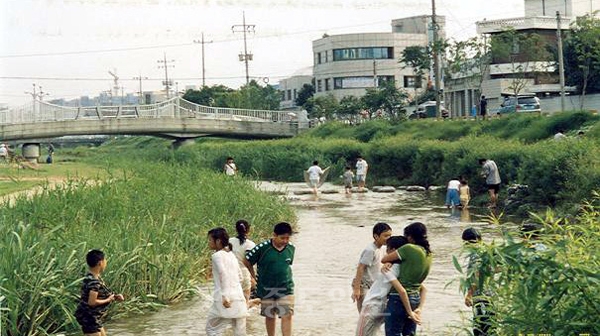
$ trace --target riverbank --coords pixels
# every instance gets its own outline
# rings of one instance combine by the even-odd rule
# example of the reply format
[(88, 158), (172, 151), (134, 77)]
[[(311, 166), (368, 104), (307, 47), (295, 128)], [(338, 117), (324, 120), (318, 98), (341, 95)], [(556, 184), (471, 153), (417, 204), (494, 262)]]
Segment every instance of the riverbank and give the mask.
[[(294, 182), (302, 182), (302, 172), (316, 159), (322, 167), (331, 166), (330, 182), (341, 183), (340, 176), (347, 165), (354, 167), (358, 155), (362, 155), (369, 164), (368, 185), (417, 185), (427, 187), (432, 185), (445, 186), (449, 180), (461, 175), (468, 179), (472, 194), (476, 196), (472, 204), (482, 205), (487, 201), (485, 181), (480, 177), (479, 157), (493, 159), (498, 166), (503, 181), (499, 199), (507, 199), (508, 186), (515, 184), (527, 186), (527, 192), (520, 196), (520, 200), (501, 210), (526, 217), (529, 212), (543, 212), (548, 207), (570, 214), (576, 213), (582, 203), (592, 197), (592, 192), (600, 189), (600, 117), (586, 112), (576, 112), (543, 116), (524, 114), (513, 115), (493, 120), (451, 120), (447, 121), (413, 120), (395, 124), (385, 121), (373, 121), (354, 126), (331, 122), (293, 139), (262, 141), (236, 141), (203, 139), (192, 145), (183, 147), (174, 152), (162, 150), (167, 146), (162, 140), (145, 140), (143, 146), (152, 146), (153, 150), (143, 152), (155, 160), (183, 162), (220, 171), (227, 156), (233, 156), (240, 172), (255, 179)], [(558, 129), (564, 129), (568, 137), (560, 142), (552, 139)], [(576, 137), (579, 130), (586, 130), (583, 138)], [(136, 144), (132, 138), (129, 144)], [(124, 144), (118, 141), (115, 146)]]
[(0, 314), (3, 335), (44, 334), (78, 330), (72, 314), (78, 300), (80, 280), (85, 271), (85, 254), (89, 249), (99, 248), (105, 251), (110, 262), (103, 277), (110, 287), (123, 293), (128, 301), (124, 304), (114, 305), (109, 314), (114, 317), (150, 310), (183, 300), (193, 295), (196, 287), (209, 277), (210, 253), (206, 244), (206, 232), (212, 227), (223, 226), (232, 231), (235, 220), (245, 218), (253, 224), (256, 234), (268, 235), (274, 222), (285, 221), (295, 222), (295, 214), (284, 201), (256, 190), (252, 181), (235, 178), (186, 165), (130, 160), (105, 161), (106, 178), (92, 183), (86, 179), (70, 179), (52, 189), (44, 188), (41, 192), (16, 199), (12, 205), (0, 207), (0, 245), (3, 249), (0, 264), (0, 307), (8, 310)]

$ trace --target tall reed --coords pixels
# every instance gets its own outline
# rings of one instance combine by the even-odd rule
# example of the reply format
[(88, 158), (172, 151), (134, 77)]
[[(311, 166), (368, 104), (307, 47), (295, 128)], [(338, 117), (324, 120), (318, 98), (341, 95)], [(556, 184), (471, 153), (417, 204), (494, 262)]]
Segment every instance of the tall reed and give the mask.
[(236, 219), (245, 218), (255, 225), (254, 235), (268, 238), (273, 223), (280, 221), (295, 221), (295, 214), (283, 201), (256, 190), (251, 182), (238, 178), (232, 178), (189, 165), (137, 162), (123, 170), (113, 169), (111, 177), (105, 181), (96, 182), (73, 180), (54, 190), (48, 190), (31, 198), (22, 197), (11, 207), (0, 207), (0, 249), (2, 253), (0, 264), (0, 290), (2, 335), (42, 335), (78, 328), (72, 316), (77, 303), (81, 278), (85, 273), (85, 254), (89, 249), (98, 248), (107, 252), (108, 268), (103, 276), (110, 287), (124, 294), (128, 298), (124, 304), (116, 305), (111, 314), (120, 314), (158, 307), (193, 295), (196, 286), (207, 278), (210, 254), (206, 244), (206, 233), (211, 227), (222, 226), (233, 230)]

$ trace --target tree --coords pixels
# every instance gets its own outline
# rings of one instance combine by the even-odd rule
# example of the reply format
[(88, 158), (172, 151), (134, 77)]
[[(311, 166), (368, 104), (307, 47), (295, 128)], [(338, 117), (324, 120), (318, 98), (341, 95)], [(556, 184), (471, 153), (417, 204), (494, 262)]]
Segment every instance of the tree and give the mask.
[(200, 105), (209, 106), (228, 107), (226, 100), (226, 96), (231, 93), (236, 91), (232, 89), (222, 85), (215, 85), (211, 87), (205, 86), (198, 90), (187, 90), (182, 98), (186, 100)]
[(335, 97), (332, 94), (322, 95), (323, 96), (313, 97), (309, 98), (303, 106), (307, 111), (310, 118), (316, 118), (325, 117), (330, 119), (338, 108), (338, 103)]
[(526, 33), (511, 29), (496, 35), (493, 35), (491, 41), (491, 50), (493, 63), (511, 63), (511, 73), (509, 79), (510, 83), (508, 88), (515, 97), (528, 87), (530, 82), (534, 80), (536, 76), (539, 72), (548, 72), (548, 68), (554, 65), (554, 59), (550, 50), (550, 44), (537, 33)]
[(281, 98), (276, 89), (270, 85), (263, 87), (258, 84), (255, 80), (251, 80), (248, 84), (243, 86), (238, 90), (227, 95), (227, 106), (233, 108), (257, 109), (262, 110), (278, 110)]
[(335, 112), (338, 116), (345, 117), (349, 119), (353, 119), (357, 117), (362, 109), (363, 108), (361, 100), (355, 96), (346, 96), (341, 99), (337, 108)]
[(580, 105), (580, 109), (583, 109), (586, 92), (600, 92), (600, 20), (593, 15), (588, 14), (582, 17), (578, 17), (575, 22), (571, 24), (571, 30), (566, 37), (564, 52), (566, 80), (568, 85), (576, 85), (581, 93)]
[(429, 47), (417, 46), (410, 46), (402, 50), (402, 54), (399, 63), (405, 64), (401, 67), (404, 69), (408, 67), (412, 68), (415, 74), (420, 80), (424, 75), (431, 67), (432, 62), (431, 55)]
[(299, 106), (304, 106), (307, 100), (314, 96), (315, 92), (315, 88), (314, 85), (308, 84), (304, 84), (300, 90), (299, 90), (297, 98), (295, 100), (296, 105)]
[(362, 104), (367, 112), (370, 118), (379, 111), (384, 112), (389, 116), (394, 117), (399, 117), (402, 107), (406, 106), (408, 96), (405, 92), (398, 89), (393, 81), (384, 81), (376, 88), (367, 88), (366, 93), (361, 99)]
[[(449, 82), (456, 78), (461, 78), (467, 87), (471, 87), (476, 89), (480, 94), (482, 91), (482, 84), (489, 70), (491, 60), (490, 45), (485, 38), (478, 37), (473, 37), (463, 41), (453, 41), (449, 43), (446, 51), (445, 68), (445, 81)], [(477, 101), (478, 106), (480, 98), (478, 94)]]

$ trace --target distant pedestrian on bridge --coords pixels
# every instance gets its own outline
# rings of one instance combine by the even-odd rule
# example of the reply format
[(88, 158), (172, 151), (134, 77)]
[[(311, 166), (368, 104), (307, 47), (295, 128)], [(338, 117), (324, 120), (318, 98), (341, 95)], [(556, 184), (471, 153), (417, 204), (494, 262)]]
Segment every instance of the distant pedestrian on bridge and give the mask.
[(231, 176), (235, 175), (237, 172), (237, 168), (233, 158), (232, 157), (228, 157), (224, 166), (224, 171), (226, 175)]

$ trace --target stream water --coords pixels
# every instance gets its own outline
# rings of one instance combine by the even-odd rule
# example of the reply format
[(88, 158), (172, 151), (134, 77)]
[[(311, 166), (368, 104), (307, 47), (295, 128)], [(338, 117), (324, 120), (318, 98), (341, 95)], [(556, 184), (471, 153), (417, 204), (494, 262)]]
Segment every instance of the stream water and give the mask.
[[(462, 229), (471, 226), (477, 227), (488, 237), (493, 231), (492, 226), (485, 221), (486, 211), (450, 210), (443, 206), (443, 199), (436, 193), (397, 191), (393, 193), (373, 193), (346, 195), (342, 193), (319, 195), (318, 199), (311, 195), (294, 196), (293, 191), (307, 189), (303, 183), (262, 183), (261, 188), (272, 190), (285, 190), (298, 215), (298, 233), (293, 236), (296, 253), (293, 269), (296, 286), (296, 299), (293, 334), (300, 336), (318, 335), (339, 336), (354, 335), (358, 314), (355, 304), (351, 300), (351, 283), (361, 251), (372, 239), (371, 232), (373, 224), (380, 221), (386, 222), (392, 226), (395, 235), (402, 234), (403, 227), (416, 220), (427, 225), (429, 239), (434, 256), (431, 272), (424, 284), (428, 290), (423, 315), (423, 323), (418, 329), (418, 335), (448, 335), (459, 334), (470, 318), (470, 310), (464, 306), (464, 300), (458, 289), (458, 281), (450, 282), (459, 276), (452, 263), (452, 255), (460, 255)], [(156, 335), (204, 335), (205, 318), (210, 302), (210, 288), (202, 288), (198, 298), (156, 312), (109, 323), (106, 328), (111, 336)], [(248, 319), (248, 335), (261, 336), (266, 334), (263, 320), (253, 308)], [(342, 187), (325, 184), (320, 190), (341, 188)], [(250, 237), (255, 241), (259, 241), (258, 237)]]

